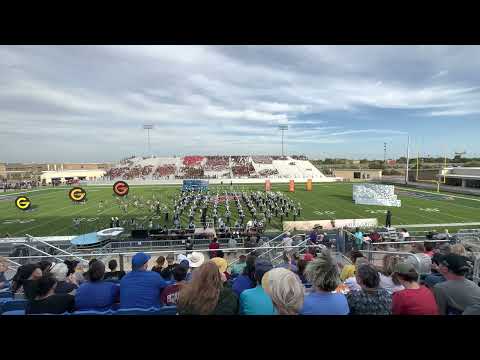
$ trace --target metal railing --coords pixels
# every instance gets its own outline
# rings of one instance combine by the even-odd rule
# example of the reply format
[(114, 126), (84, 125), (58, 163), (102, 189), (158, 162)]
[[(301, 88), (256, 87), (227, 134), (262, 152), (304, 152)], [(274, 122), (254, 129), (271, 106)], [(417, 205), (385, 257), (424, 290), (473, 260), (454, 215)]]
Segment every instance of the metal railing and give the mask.
[[(254, 250), (270, 248), (276, 248), (274, 247), (269, 247), (269, 245), (273, 243), (278, 239), (283, 236), (288, 232), (286, 231), (266, 242), (260, 246), (259, 247), (247, 248), (243, 248), (244, 250), (247, 249), (254, 249), (246, 254), (247, 256), (250, 255), (256, 251)], [(241, 259), (238, 258), (228, 264), (229, 267), (236, 263)]]

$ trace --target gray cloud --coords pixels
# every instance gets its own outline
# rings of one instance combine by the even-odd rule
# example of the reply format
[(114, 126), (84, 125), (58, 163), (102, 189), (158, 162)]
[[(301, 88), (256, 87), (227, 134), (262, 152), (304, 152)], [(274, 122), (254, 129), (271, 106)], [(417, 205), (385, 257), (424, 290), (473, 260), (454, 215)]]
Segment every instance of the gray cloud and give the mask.
[(144, 46), (0, 46), (0, 161), (93, 161), (114, 160), (127, 155), (145, 153), (145, 135), (140, 125), (153, 122), (152, 142), (154, 151), (160, 155), (192, 153), (277, 153), (279, 132), (276, 125), (283, 120), (291, 124), (288, 134), (289, 150), (314, 156), (322, 154), (314, 144), (341, 144), (346, 154), (350, 143), (355, 144), (359, 135), (405, 136), (404, 124), (395, 122), (388, 124), (365, 119), (365, 109), (384, 109), (394, 115), (396, 110), (411, 111), (412, 116), (436, 119), (452, 116), (466, 116), (480, 112), (479, 90), (480, 78), (477, 68), (480, 58), (480, 47), (473, 46)]

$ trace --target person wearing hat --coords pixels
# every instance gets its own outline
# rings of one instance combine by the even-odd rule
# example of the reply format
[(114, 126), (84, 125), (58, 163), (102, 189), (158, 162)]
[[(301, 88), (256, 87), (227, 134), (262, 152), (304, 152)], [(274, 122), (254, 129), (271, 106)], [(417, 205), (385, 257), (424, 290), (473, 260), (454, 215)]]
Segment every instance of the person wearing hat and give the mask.
[(413, 264), (403, 262), (396, 264), (392, 277), (393, 281), (399, 285), (402, 285), (405, 289), (394, 292), (392, 296), (392, 315), (438, 315), (438, 310), (436, 302), (432, 292), (424, 286), (419, 284), (419, 275)]
[(230, 279), (230, 275), (227, 271), (228, 263), (223, 257), (216, 257), (210, 260), (210, 261), (216, 264), (219, 269), (220, 273), (223, 275), (222, 278), (225, 277), (225, 281), (229, 280)]
[(274, 267), (269, 260), (263, 259), (257, 259), (255, 263), (255, 273), (256, 287), (251, 289), (245, 290), (240, 294), (240, 314), (245, 315), (275, 315), (276, 313), (273, 303), (269, 295), (264, 290), (262, 286), (262, 280), (264, 275)]
[(160, 294), (163, 289), (171, 283), (166, 281), (156, 272), (147, 270), (148, 263), (150, 256), (142, 252), (139, 252), (132, 257), (132, 271), (125, 275), (120, 282), (120, 308), (143, 308), (160, 307)]
[(440, 273), (448, 280), (437, 284), (433, 288), (433, 290), (440, 315), (455, 314), (461, 314), (467, 308), (473, 305), (480, 303), (480, 287), (472, 281), (465, 278), (465, 275), (469, 272), (471, 265), (466, 257), (452, 253), (441, 257), (439, 268)]
[(180, 264), (182, 264), (189, 269), (186, 276), (186, 282), (190, 282), (192, 279), (193, 272), (204, 263), (205, 259), (204, 254), (200, 252), (191, 252), (193, 253), (187, 255), (187, 259), (186, 260), (182, 260)]

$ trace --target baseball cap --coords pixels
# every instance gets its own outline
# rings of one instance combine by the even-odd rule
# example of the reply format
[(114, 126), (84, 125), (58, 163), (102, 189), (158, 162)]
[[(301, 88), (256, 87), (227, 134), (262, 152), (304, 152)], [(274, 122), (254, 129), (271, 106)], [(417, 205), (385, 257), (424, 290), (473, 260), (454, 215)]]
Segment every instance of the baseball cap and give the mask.
[(255, 276), (259, 279), (263, 278), (263, 276), (266, 272), (270, 271), (273, 267), (272, 263), (268, 260), (264, 259), (257, 259), (255, 262)]
[(394, 268), (394, 273), (403, 274), (416, 273), (417, 271), (413, 265), (414, 264), (403, 262), (396, 264), (396, 266)]
[(148, 261), (151, 257), (148, 255), (142, 252), (135, 254), (132, 258), (132, 268), (138, 268), (142, 266), (146, 263), (148, 262)]
[(454, 273), (454, 274), (461, 275), (468, 271), (470, 268), (469, 262), (468, 262), (466, 257), (452, 253), (449, 254), (444, 256), (443, 255), (443, 259), (441, 259), (440, 264), (447, 267), (450, 271)]
[(228, 265), (227, 261), (224, 258), (216, 257), (209, 260), (212, 262), (218, 267), (221, 273), (224, 273), (227, 269)]

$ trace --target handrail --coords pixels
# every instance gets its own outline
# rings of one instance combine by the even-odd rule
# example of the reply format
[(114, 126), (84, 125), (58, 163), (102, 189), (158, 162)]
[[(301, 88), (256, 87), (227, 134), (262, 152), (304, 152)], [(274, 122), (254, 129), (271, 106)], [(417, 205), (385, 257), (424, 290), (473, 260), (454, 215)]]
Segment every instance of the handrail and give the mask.
[(28, 234), (25, 235), (35, 241), (39, 242), (52, 248), (65, 254), (67, 254), (83, 262), (88, 263), (88, 261), (80, 257), (68, 252), (61, 249), (44, 241), (39, 239), (35, 239), (36, 238)]
[[(43, 254), (48, 255), (46, 256), (51, 257), (57, 260), (61, 261), (63, 260), (58, 257), (57, 257), (54, 255), (49, 254), (35, 247), (25, 243), (23, 245), (32, 249)], [(9, 257), (12, 258), (23, 258), (21, 257)], [(45, 257), (43, 256), (37, 256), (40, 257)]]
[[(144, 253), (149, 254), (162, 254), (167, 253), (180, 254), (184, 254), (186, 250), (165, 250), (163, 251), (144, 251)], [(253, 250), (258, 249), (258, 247), (251, 247), (247, 248), (241, 247), (236, 247), (234, 248), (230, 248), (220, 249), (223, 251), (228, 251)], [(32, 255), (34, 256), (29, 256), (7, 257), (10, 259), (33, 259), (41, 257), (45, 257), (38, 255), (39, 256)], [(272, 246), (265, 247), (266, 249), (289, 248), (294, 248), (301, 247), (298, 245), (293, 245), (289, 246), (276, 246), (270, 247)], [(133, 255), (138, 252), (117, 252), (115, 253), (108, 253), (108, 255)], [(63, 258), (69, 257), (71, 255), (52, 255), (48, 254), (46, 257)], [(203, 249), (197, 252), (209, 252), (218, 251), (219, 249)], [(90, 253), (82, 255), (86, 256), (97, 256), (102, 254), (96, 253)], [(323, 245), (311, 245), (311, 247), (319, 247)]]
[(372, 245), (391, 245), (389, 244), (396, 245), (401, 245), (415, 243), (423, 243), (427, 242), (432, 243), (449, 242), (452, 240), (415, 240), (411, 241), (407, 241), (387, 242), (373, 242), (369, 244)]
[[(260, 246), (255, 248), (250, 248), (253, 249), (253, 250), (247, 253), (246, 256), (250, 255), (255, 252), (255, 249), (264, 248), (274, 241), (278, 238), (286, 234), (289, 231), (284, 231), (284, 232), (280, 234), (272, 239), (266, 242)], [(230, 266), (231, 266), (236, 263), (241, 259), (237, 258), (227, 265)], [(245, 249), (247, 248), (242, 248)]]

